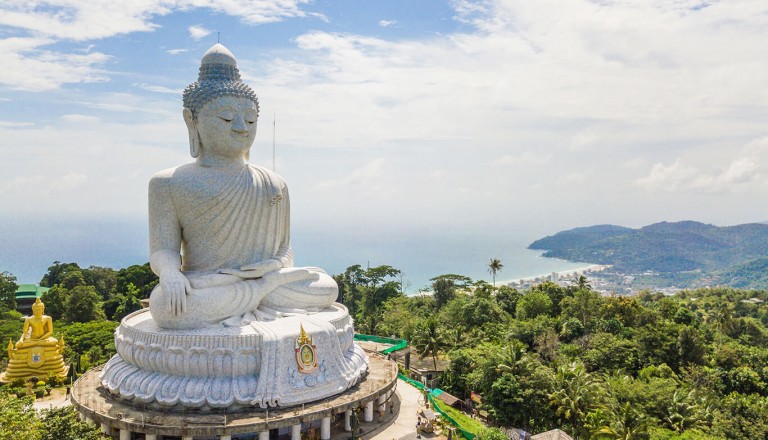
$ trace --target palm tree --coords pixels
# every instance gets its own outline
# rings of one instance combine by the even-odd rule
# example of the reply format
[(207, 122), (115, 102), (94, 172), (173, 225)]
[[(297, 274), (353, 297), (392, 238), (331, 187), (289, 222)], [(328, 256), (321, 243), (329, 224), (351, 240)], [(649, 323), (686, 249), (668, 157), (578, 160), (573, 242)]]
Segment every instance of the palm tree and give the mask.
[(492, 258), (489, 263), (488, 267), (488, 271), (491, 275), (492, 273), (493, 281), (494, 288), (495, 286), (496, 273), (500, 271), (503, 267), (502, 261), (496, 258)]
[(586, 276), (582, 274), (579, 274), (577, 281), (577, 285), (578, 289), (583, 290), (591, 290), (592, 287), (588, 280)]
[(437, 371), (436, 359), (438, 354), (446, 347), (446, 344), (442, 330), (439, 328), (437, 320), (432, 316), (419, 325), (416, 330), (411, 341), (418, 354), (422, 359), (427, 356), (431, 356), (433, 360), (434, 371)]
[(595, 404), (602, 392), (602, 388), (599, 379), (588, 372), (582, 364), (573, 362), (569, 365), (561, 365), (556, 372), (556, 382), (555, 391), (549, 395), (550, 405), (555, 408), (555, 413), (563, 423), (570, 426), (580, 438), (588, 438), (584, 422), (588, 413), (595, 408)]

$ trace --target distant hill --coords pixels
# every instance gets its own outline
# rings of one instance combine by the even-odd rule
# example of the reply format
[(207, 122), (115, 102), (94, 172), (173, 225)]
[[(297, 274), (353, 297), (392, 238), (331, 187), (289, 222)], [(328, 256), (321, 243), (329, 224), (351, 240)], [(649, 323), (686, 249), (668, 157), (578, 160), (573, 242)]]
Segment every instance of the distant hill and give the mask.
[(768, 225), (760, 223), (723, 227), (691, 221), (662, 222), (635, 229), (612, 225), (602, 225), (572, 229), (538, 240), (529, 245), (529, 249), (543, 250), (546, 257), (554, 257), (568, 260), (613, 265), (617, 271), (625, 273), (638, 273), (649, 271), (672, 273), (676, 272), (699, 271), (716, 276), (719, 283), (743, 287), (753, 287), (756, 281), (763, 286), (768, 285)]

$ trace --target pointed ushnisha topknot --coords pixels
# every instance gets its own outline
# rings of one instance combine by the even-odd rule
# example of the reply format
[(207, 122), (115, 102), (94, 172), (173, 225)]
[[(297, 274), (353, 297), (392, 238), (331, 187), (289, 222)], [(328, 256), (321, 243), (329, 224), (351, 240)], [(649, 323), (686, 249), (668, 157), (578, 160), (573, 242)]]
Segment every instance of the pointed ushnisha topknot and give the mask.
[(258, 117), (259, 105), (256, 94), (249, 86), (242, 82), (234, 55), (224, 46), (217, 43), (208, 50), (202, 58), (197, 81), (187, 86), (183, 93), (183, 104), (185, 108), (189, 108), (196, 119), (198, 110), (205, 104), (213, 99), (223, 96), (230, 96), (246, 98), (254, 102)]

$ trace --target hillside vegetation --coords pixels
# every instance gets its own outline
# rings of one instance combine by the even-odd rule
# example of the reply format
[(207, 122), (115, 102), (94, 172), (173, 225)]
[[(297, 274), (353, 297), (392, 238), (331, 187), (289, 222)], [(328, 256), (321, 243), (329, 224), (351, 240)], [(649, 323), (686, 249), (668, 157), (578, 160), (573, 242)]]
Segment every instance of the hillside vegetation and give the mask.
[(611, 225), (602, 225), (572, 229), (538, 240), (529, 245), (529, 249), (544, 250), (544, 256), (569, 260), (612, 265), (617, 272), (635, 274), (649, 271), (666, 273), (695, 272), (716, 277), (717, 284), (748, 288), (765, 286), (768, 281), (765, 270), (768, 266), (768, 225), (755, 223), (723, 227), (691, 221), (673, 222), (662, 222), (635, 229)]

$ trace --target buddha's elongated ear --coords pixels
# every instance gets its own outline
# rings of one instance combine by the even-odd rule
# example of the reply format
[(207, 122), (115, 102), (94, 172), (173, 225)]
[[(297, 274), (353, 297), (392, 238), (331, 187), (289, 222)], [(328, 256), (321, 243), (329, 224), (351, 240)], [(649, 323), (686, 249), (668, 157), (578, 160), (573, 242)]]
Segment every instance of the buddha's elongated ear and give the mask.
[[(245, 152), (244, 157), (245, 161), (248, 161), (250, 156), (250, 151), (253, 146), (251, 145), (247, 151)], [(256, 103), (258, 109), (258, 102), (257, 104)]]
[(183, 113), (183, 117), (187, 126), (188, 130), (190, 150), (190, 154), (193, 158), (197, 158), (200, 154), (202, 147), (200, 143), (199, 135), (193, 113), (189, 108), (184, 108)]

